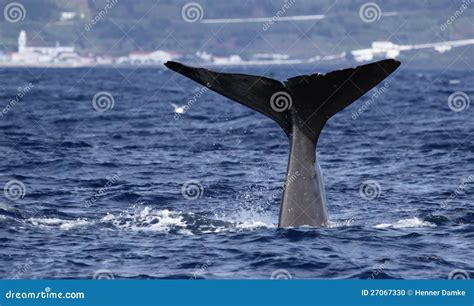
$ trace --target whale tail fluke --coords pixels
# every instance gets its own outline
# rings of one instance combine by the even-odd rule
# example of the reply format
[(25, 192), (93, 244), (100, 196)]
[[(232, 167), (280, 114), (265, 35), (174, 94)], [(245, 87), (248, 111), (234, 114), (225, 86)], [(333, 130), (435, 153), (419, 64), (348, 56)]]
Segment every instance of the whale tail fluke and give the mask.
[(287, 134), (291, 134), (294, 125), (298, 125), (306, 132), (307, 136), (316, 141), (326, 121), (337, 113), (356, 100), (387, 77), (401, 64), (397, 60), (388, 59), (352, 68), (334, 71), (324, 74), (303, 75), (290, 78), (283, 83), (266, 77), (242, 74), (216, 72), (202, 68), (190, 67), (177, 62), (168, 61), (165, 66), (215, 91), (228, 98), (251, 108), (271, 118), (278, 123)]
[(322, 175), (318, 165), (315, 150), (320, 133), (327, 120), (356, 100), (387, 77), (401, 64), (397, 61), (389, 59), (353, 68), (335, 71), (324, 74), (303, 75), (291, 78), (284, 83), (266, 77), (240, 74), (214, 72), (206, 69), (189, 67), (176, 62), (166, 62), (167, 67), (237, 102), (247, 106), (271, 118), (279, 124), (288, 136), (290, 143), (290, 153), (279, 218), (278, 227), (290, 227), (307, 225), (312, 226), (324, 226), (328, 224), (327, 214), (325, 204), (325, 194)]

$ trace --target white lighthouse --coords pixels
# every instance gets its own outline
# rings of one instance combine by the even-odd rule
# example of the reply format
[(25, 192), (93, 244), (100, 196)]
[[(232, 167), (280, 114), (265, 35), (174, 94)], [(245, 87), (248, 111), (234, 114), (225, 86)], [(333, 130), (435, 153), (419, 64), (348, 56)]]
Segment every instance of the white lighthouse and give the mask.
[(23, 30), (22, 30), (18, 38), (18, 52), (20, 53), (24, 53), (26, 48), (27, 42), (26, 32)]

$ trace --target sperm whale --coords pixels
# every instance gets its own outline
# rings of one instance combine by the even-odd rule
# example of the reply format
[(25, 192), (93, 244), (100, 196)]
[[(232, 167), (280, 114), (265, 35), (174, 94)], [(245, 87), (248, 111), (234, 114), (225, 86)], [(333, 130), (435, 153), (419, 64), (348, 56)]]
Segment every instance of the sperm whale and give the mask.
[(225, 73), (187, 66), (177, 62), (170, 61), (165, 63), (166, 67), (187, 77), (226, 97), (265, 115), (278, 123), (288, 137), (290, 144), (288, 164), (281, 204), (278, 227), (294, 227), (305, 226), (320, 227), (328, 225), (328, 216), (326, 206), (326, 199), (321, 168), (317, 161), (316, 148), (321, 131), (328, 120), (360, 97), (383, 80), (399, 67), (400, 62), (392, 58), (351, 68), (334, 71), (328, 73), (296, 76), (282, 82), (262, 76), (233, 73)]

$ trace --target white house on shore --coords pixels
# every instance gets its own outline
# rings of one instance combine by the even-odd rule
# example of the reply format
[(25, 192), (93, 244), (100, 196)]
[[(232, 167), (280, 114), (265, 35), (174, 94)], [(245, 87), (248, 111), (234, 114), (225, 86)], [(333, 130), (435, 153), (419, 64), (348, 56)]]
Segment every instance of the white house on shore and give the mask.
[(361, 62), (370, 61), (376, 58), (395, 58), (399, 56), (401, 52), (413, 50), (426, 49), (433, 49), (437, 52), (442, 53), (449, 51), (453, 48), (458, 47), (466, 46), (474, 44), (474, 39), (463, 39), (465, 40), (445, 41), (437, 42), (420, 44), (406, 45), (399, 45), (389, 41), (375, 41), (371, 43), (371, 48), (352, 50), (351, 53), (354, 58), (357, 62)]
[(179, 57), (178, 55), (172, 52), (165, 51), (161, 50), (157, 50), (152, 52), (145, 52), (137, 51), (129, 53), (128, 57), (123, 57), (118, 60), (119, 65), (120, 64), (143, 65), (161, 64), (171, 60)]

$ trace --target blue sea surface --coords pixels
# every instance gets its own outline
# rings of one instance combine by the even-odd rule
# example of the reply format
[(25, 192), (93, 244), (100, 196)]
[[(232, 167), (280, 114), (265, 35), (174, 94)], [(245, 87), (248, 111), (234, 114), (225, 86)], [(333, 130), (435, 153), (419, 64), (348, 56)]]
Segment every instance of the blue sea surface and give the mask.
[[(473, 106), (467, 107), (474, 96), (474, 77), (471, 71), (409, 70), (402, 65), (394, 74), (328, 122), (320, 138), (317, 151), (325, 182), (330, 223), (328, 228), (276, 228), (289, 148), (288, 140), (277, 124), (264, 116), (225, 98), (173, 72), (159, 68), (123, 69), (108, 68), (48, 69), (44, 68), (1, 69), (0, 168), (0, 232), (0, 278), (109, 278), (252, 279), (256, 278), (389, 279), (445, 279), (454, 273), (472, 277), (474, 248), (474, 134)], [(281, 80), (294, 76), (346, 67), (271, 66), (258, 68), (216, 68), (212, 69), (262, 75)], [(175, 113), (171, 103), (185, 107), (182, 114)]]

